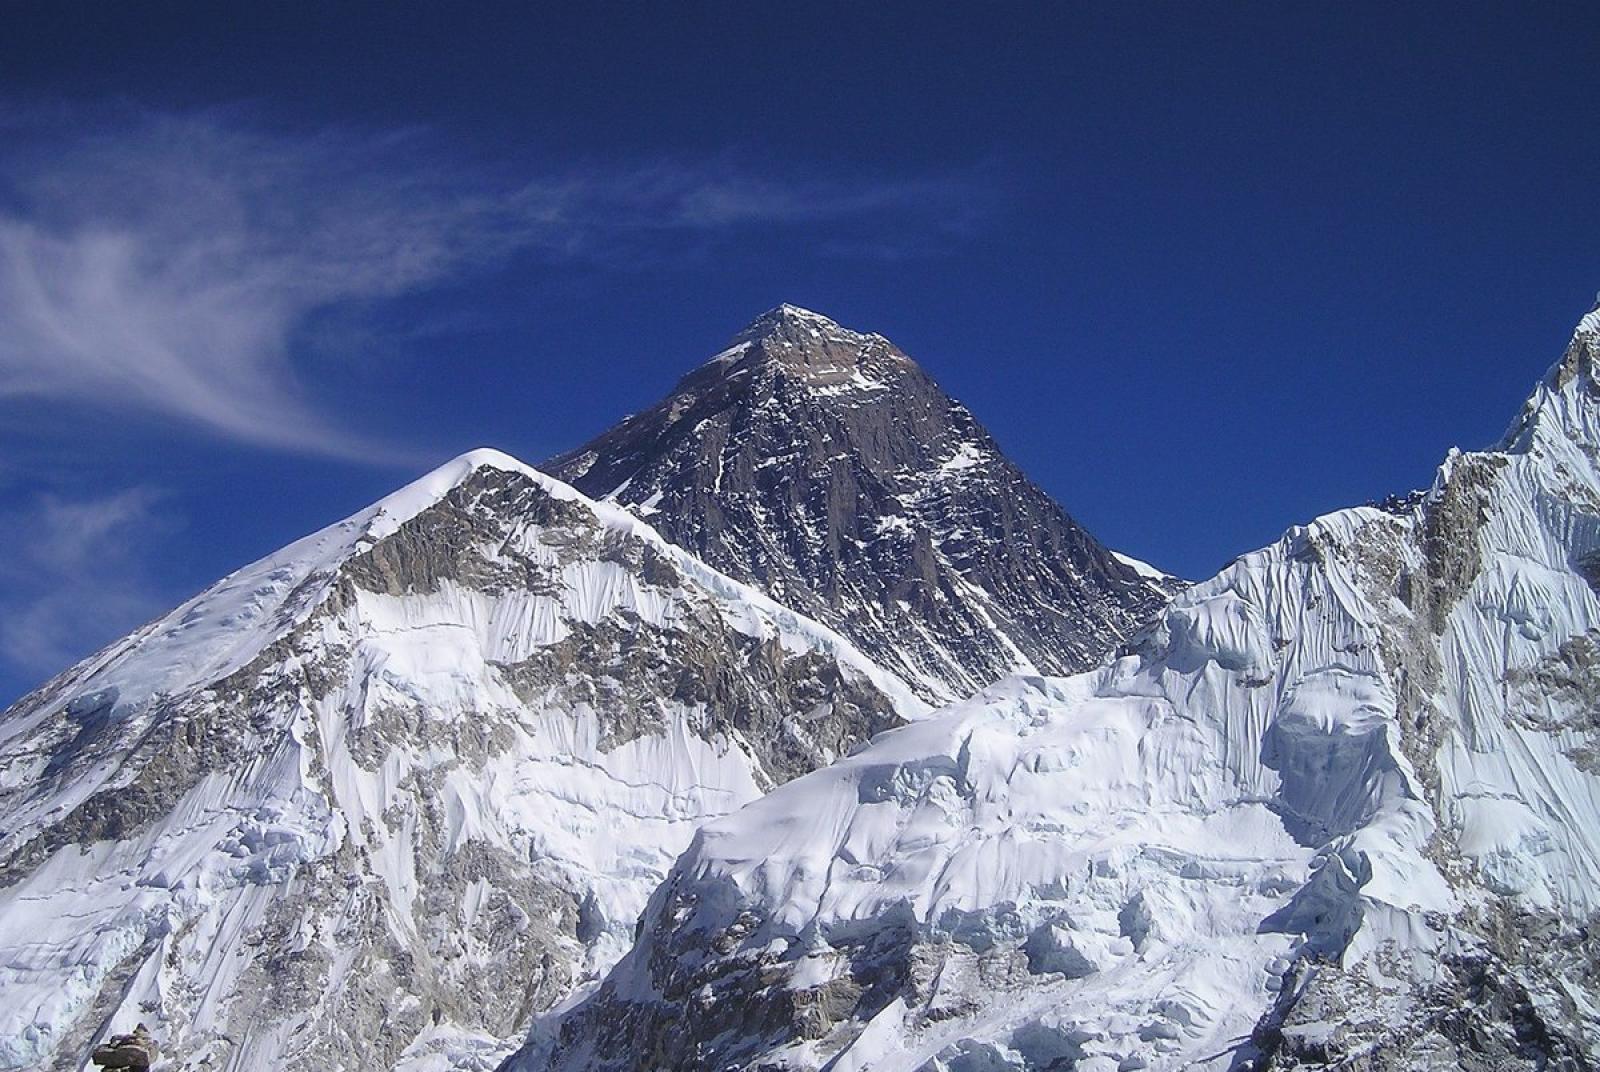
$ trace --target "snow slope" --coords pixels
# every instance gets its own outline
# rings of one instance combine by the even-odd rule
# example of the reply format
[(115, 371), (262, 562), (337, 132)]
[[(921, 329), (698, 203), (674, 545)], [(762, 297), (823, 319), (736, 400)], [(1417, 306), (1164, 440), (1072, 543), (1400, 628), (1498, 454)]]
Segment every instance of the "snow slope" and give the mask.
[(1414, 1069), (1585, 1069), (1600, 1063), (1600, 454), (1600, 310), (1583, 319), (1572, 343), (1497, 450), (1449, 456), (1429, 493), (1400, 514), (1364, 507), (1326, 515), (1177, 596), (1154, 625), (1107, 666), (1072, 678), (1014, 677), (705, 826), (652, 900), (637, 944), (582, 1006), (538, 1026), (516, 1061), (517, 1068), (1071, 1070), (1311, 1068)]
[(165, 1066), (243, 1069), (492, 1066), (530, 1017), (604, 970), (626, 947), (646, 898), (703, 819), (731, 812), (780, 780), (829, 760), (925, 706), (837, 635), (695, 561), (622, 508), (600, 504), (498, 452), (475, 450), (350, 518), (235, 573), (173, 612), (57, 677), (0, 718), (0, 1068), (77, 1068), (97, 1037), (146, 1021), (171, 1057)]

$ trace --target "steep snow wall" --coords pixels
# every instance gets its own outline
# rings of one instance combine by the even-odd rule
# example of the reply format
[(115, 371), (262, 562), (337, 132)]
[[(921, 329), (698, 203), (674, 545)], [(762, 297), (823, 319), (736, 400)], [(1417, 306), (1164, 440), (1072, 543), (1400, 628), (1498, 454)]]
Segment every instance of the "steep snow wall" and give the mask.
[(146, 1021), (176, 1066), (266, 1069), (493, 1063), (533, 1013), (563, 999), (621, 955), (648, 895), (704, 818), (728, 813), (779, 781), (831, 759), (924, 706), (835, 634), (693, 560), (620, 508), (599, 504), (495, 451), (466, 455), (359, 514), (236, 573), (173, 612), (58, 677), (0, 718), (0, 1068), (78, 1067), (95, 1038)]
[(538, 1025), (516, 1067), (897, 1070), (1364, 1068), (1373, 1069), (1582, 1069), (1600, 1062), (1600, 603), (1595, 593), (1600, 532), (1600, 311), (1590, 316), (1497, 450), (1451, 456), (1414, 509), (1345, 509), (1297, 529), (1178, 596), (1153, 627), (1107, 667), (1073, 678), (1019, 677), (907, 727), (704, 828), (652, 900), (638, 943), (585, 1004)]

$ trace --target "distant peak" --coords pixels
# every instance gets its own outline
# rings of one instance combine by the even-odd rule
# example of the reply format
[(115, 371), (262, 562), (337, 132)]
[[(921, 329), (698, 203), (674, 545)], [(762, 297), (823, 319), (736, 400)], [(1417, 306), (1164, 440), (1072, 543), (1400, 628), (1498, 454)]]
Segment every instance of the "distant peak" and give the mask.
[(827, 316), (789, 303), (783, 303), (759, 315), (734, 337), (734, 344), (772, 338), (777, 338), (800, 342), (813, 338), (850, 340), (865, 340), (871, 336), (845, 328)]
[(832, 319), (824, 315), (785, 301), (762, 315), (804, 320), (817, 320), (829, 323), (835, 323)]
[(779, 368), (810, 383), (827, 386), (867, 365), (909, 365), (909, 359), (882, 335), (846, 329), (828, 316), (785, 302), (761, 314), (733, 337), (727, 348), (707, 362), (701, 369), (715, 367), (731, 373), (753, 364)]
[(815, 387), (840, 389), (831, 393), (844, 393), (841, 385), (850, 380), (866, 388), (881, 389), (883, 382), (917, 366), (905, 353), (882, 335), (847, 329), (827, 316), (785, 302), (759, 315), (734, 336), (725, 347), (681, 379), (672, 397), (682, 399), (710, 385), (736, 381), (749, 373), (756, 372), (755, 383), (773, 375)]

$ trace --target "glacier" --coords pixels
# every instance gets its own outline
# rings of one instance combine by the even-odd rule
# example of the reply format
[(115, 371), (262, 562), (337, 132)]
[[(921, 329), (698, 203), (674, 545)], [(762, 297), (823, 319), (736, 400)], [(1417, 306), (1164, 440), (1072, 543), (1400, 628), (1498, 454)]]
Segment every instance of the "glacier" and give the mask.
[(920, 715), (927, 705), (839, 636), (690, 558), (622, 508), (599, 503), (503, 454), (485, 450), (465, 455), (367, 509), (235, 573), (172, 612), (48, 682), (0, 718), (0, 1068), (76, 1068), (105, 1033), (147, 1021), (176, 1068), (491, 1067), (518, 1041), (529, 1016), (570, 997), (625, 951), (646, 898), (705, 818), (730, 812), (785, 778), (838, 757), (875, 731)]
[(1495, 449), (1449, 455), (1428, 492), (1388, 508), (1358, 507), (1324, 515), (1178, 595), (1152, 625), (1098, 668), (1073, 677), (1018, 676), (875, 740), (870, 746), (704, 826), (650, 901), (636, 945), (582, 1003), (539, 1021), (510, 1069), (804, 1069), (957, 1072), (1300, 1069), (1590, 1069), (1600, 1062), (1600, 443), (1600, 309), (1593, 311)]

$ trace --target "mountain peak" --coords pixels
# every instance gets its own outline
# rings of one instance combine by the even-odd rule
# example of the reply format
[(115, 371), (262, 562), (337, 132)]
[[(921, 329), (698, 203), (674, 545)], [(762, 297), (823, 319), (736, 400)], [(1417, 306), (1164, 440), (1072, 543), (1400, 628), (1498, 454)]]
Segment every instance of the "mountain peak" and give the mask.
[(760, 314), (735, 336), (735, 340), (751, 340), (799, 332), (814, 332), (821, 335), (842, 334), (854, 335), (858, 334), (842, 327), (839, 323), (820, 313), (789, 303), (780, 304)]
[(766, 343), (802, 349), (816, 349), (828, 343), (840, 344), (860, 348), (873, 343), (887, 346), (887, 341), (880, 335), (855, 331), (822, 314), (791, 304), (783, 303), (759, 315), (733, 337), (730, 346), (751, 343)]
[(726, 574), (760, 585), (781, 602), (838, 630), (933, 701), (965, 695), (1006, 673), (1081, 670), (1136, 629), (1165, 598), (1166, 590), (1113, 556), (1018, 470), (971, 414), (887, 338), (842, 327), (824, 315), (782, 304), (756, 318), (729, 346), (684, 378), (662, 402), (544, 467), (585, 494), (631, 508), (666, 537)]
[[(623, 507), (596, 503), (495, 449), (469, 450), (370, 507), (228, 576), (172, 612), (60, 675), (0, 717), (0, 1069), (65, 1065), (113, 1026), (149, 1016), (169, 1053), (222, 1055), (240, 1072), (355, 1066), (392, 1069), (414, 1042), (435, 1062), (434, 1038), (469, 1038), (475, 1060), (624, 952), (650, 893), (702, 823), (926, 710), (905, 686), (834, 632), (678, 551)], [(372, 984), (397, 997), (380, 1033), (350, 1028), (355, 990)]]
[(849, 379), (868, 367), (882, 366), (887, 374), (912, 362), (882, 335), (851, 330), (822, 314), (785, 302), (761, 314), (734, 336), (727, 347), (701, 368), (719, 367), (726, 375), (754, 366), (779, 371), (814, 386), (830, 386)]
[(480, 469), (491, 468), (520, 474), (535, 481), (550, 494), (558, 498), (580, 498), (579, 493), (503, 451), (487, 447), (479, 447), (459, 455), (377, 502), (365, 512), (371, 517), (363, 522), (368, 539), (376, 539), (389, 534), (405, 522), (439, 501)]
[(1600, 299), (1595, 307), (1581, 318), (1563, 355), (1548, 371), (1495, 449), (1516, 452), (1538, 449), (1561, 456), (1575, 449), (1577, 453), (1565, 462), (1587, 467), (1600, 459), (1600, 344)]

